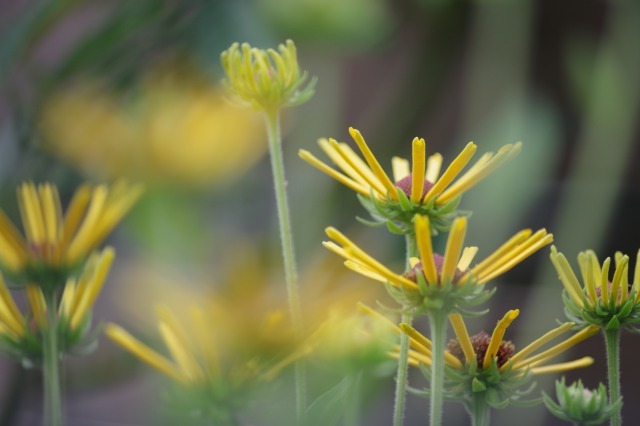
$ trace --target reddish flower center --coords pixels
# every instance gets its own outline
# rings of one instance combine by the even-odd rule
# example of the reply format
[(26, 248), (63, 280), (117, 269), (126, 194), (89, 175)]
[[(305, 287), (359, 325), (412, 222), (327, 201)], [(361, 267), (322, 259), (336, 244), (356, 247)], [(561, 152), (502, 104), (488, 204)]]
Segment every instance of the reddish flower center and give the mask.
[[(417, 274), (418, 272), (422, 273), (426, 280), (422, 263), (418, 262), (412, 269), (404, 273), (403, 276), (411, 281), (417, 283)], [(444, 257), (434, 252), (433, 257), (439, 281), (441, 280), (441, 276), (444, 263)], [(456, 267), (452, 283), (456, 283), (462, 276), (465, 273)]]
[[(403, 191), (407, 197), (411, 197), (412, 178), (412, 174), (409, 175), (402, 179), (396, 182), (395, 181), (395, 185)], [(427, 180), (424, 180), (423, 189), (422, 193), (420, 198), (421, 200), (434, 185), (434, 184)]]
[[(482, 367), (484, 360), (491, 338), (486, 332), (483, 331), (471, 337), (471, 343), (476, 356), (477, 364), (480, 369)], [(503, 340), (500, 345), (496, 356), (498, 368), (506, 363), (515, 353), (515, 345), (510, 341)], [(447, 345), (447, 350), (463, 363), (466, 361), (461, 345), (457, 339), (451, 339)]]

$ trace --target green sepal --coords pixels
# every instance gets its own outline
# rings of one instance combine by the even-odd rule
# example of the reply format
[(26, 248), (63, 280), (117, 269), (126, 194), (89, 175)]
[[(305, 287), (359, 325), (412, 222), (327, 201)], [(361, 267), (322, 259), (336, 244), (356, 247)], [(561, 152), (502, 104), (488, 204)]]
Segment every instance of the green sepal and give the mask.
[(615, 330), (620, 329), (620, 321), (619, 321), (617, 316), (614, 315), (605, 327), (605, 330)]
[(483, 392), (487, 390), (487, 389), (486, 385), (476, 378), (473, 378), (472, 383), (472, 391), (475, 392)]

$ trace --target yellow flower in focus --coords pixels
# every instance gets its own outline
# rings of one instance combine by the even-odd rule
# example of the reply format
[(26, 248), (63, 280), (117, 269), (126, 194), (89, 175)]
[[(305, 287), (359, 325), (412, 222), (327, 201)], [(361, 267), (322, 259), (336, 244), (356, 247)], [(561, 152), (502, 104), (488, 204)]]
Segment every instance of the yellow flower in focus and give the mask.
[[(25, 183), (18, 187), (18, 199), (23, 226), (26, 238), (22, 236), (4, 213), (0, 210), (0, 264), (10, 273), (37, 284), (42, 287), (63, 285), (69, 268), (73, 268), (103, 241), (133, 205), (142, 193), (142, 186), (131, 186), (121, 181), (109, 187), (105, 185), (92, 186), (87, 184), (80, 187), (74, 194), (64, 215), (57, 189), (54, 185)], [(60, 279), (64, 280), (61, 282), (51, 282)], [(61, 275), (53, 272), (58, 271)]]
[(273, 49), (264, 50), (251, 47), (248, 43), (239, 44), (235, 43), (227, 50), (221, 54), (221, 62), (227, 77), (223, 83), (236, 100), (254, 109), (270, 113), (282, 108), (301, 104), (305, 102), (313, 95), (316, 82), (315, 78), (306, 84), (307, 72), (300, 72), (295, 45), (292, 40), (287, 40), (285, 44), (280, 44), (277, 51)]
[(127, 178), (160, 184), (203, 186), (220, 185), (240, 176), (261, 158), (266, 148), (262, 123), (250, 112), (227, 103), (220, 88), (212, 84), (195, 71), (174, 66), (163, 67), (145, 76), (134, 89), (121, 95), (88, 81), (55, 93), (46, 101), (41, 113), (40, 127), (45, 147), (88, 176), (101, 179)]
[[(428, 216), (416, 216), (414, 221), (417, 244), (420, 257), (411, 259), (411, 270), (401, 274), (395, 273), (371, 257), (335, 228), (327, 228), (326, 234), (336, 242), (323, 242), (325, 247), (346, 259), (345, 266), (362, 275), (401, 290), (396, 294), (405, 300), (401, 303), (416, 307), (429, 306), (429, 294), (438, 295), (441, 289), (456, 288), (463, 288), (469, 285), (480, 286), (506, 272), (543, 247), (551, 243), (554, 237), (543, 229), (534, 233), (530, 230), (524, 230), (516, 234), (486, 259), (472, 267), (469, 267), (477, 251), (476, 247), (463, 248), (467, 220), (463, 216), (454, 221), (448, 238), (444, 256), (432, 252), (431, 229)], [(448, 304), (447, 309), (454, 309), (456, 304), (463, 303), (465, 300), (444, 296), (448, 299), (441, 302)]]
[(459, 176), (476, 152), (476, 145), (471, 141), (441, 174), (443, 157), (439, 152), (426, 157), (426, 145), (424, 139), (414, 138), (412, 145), (412, 162), (410, 167), (408, 160), (397, 157), (392, 158), (393, 174), (393, 181), (386, 173), (358, 130), (350, 127), (349, 131), (365, 159), (363, 159), (345, 143), (340, 143), (333, 139), (319, 139), (319, 146), (338, 168), (337, 170), (323, 162), (306, 150), (300, 150), (299, 156), (310, 164), (366, 198), (361, 200), (372, 216), (382, 222), (388, 220), (397, 225), (399, 233), (410, 233), (411, 222), (415, 214), (429, 215), (433, 225), (445, 231), (455, 214), (458, 197), (485, 178), (501, 165), (518, 154), (521, 149), (521, 143), (506, 145), (499, 150), (497, 154), (487, 153), (480, 157), (477, 162), (464, 173)]
[(550, 258), (567, 293), (564, 297), (565, 311), (570, 319), (584, 326), (591, 324), (597, 325), (605, 329), (619, 329), (623, 327), (633, 331), (637, 331), (637, 326), (640, 322), (640, 250), (637, 254), (632, 284), (629, 281), (629, 256), (616, 251), (613, 264), (614, 272), (610, 281), (611, 258), (607, 258), (601, 264), (593, 250), (578, 253), (578, 261), (582, 278), (582, 285), (577, 278), (564, 254), (557, 251), (556, 247), (552, 245)]
[[(470, 337), (465, 324), (460, 314), (452, 314), (449, 318), (455, 332), (456, 339), (450, 341), (445, 352), (445, 373), (444, 394), (446, 398), (459, 401), (466, 405), (470, 412), (480, 404), (497, 408), (503, 408), (511, 402), (519, 401), (528, 391), (526, 386), (532, 375), (563, 372), (591, 365), (594, 361), (592, 357), (584, 357), (574, 361), (545, 365), (578, 343), (598, 333), (598, 327), (592, 326), (584, 329), (543, 351), (537, 352), (554, 339), (573, 328), (576, 323), (566, 323), (548, 332), (517, 352), (512, 342), (503, 340), (507, 327), (519, 316), (519, 310), (509, 310), (498, 323), (490, 336), (484, 331)], [(409, 355), (409, 364), (415, 366), (425, 365), (430, 367), (432, 360), (431, 341), (408, 324), (400, 324), (401, 330), (410, 337), (411, 348)], [(393, 356), (398, 357), (397, 351)]]

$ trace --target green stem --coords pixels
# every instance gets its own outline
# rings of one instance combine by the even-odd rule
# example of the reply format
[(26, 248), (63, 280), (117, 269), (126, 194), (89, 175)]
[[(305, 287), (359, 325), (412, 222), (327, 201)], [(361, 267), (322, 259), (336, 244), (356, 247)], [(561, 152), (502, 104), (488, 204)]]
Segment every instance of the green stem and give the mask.
[[(293, 239), (289, 209), (287, 198), (284, 166), (279, 115), (279, 110), (265, 113), (267, 132), (278, 214), (286, 283), (290, 316), (296, 335), (302, 338), (303, 332), (302, 318), (296, 271)], [(295, 366), (296, 412), (298, 422), (301, 423), (306, 407), (306, 374), (303, 361), (298, 361)]]
[[(616, 328), (608, 330), (604, 330), (606, 348), (607, 360), (608, 385), (609, 395), (609, 403), (613, 403), (619, 399), (621, 394), (620, 377), (619, 348), (620, 350), (620, 329)], [(622, 425), (620, 408), (615, 415), (611, 418), (610, 425), (614, 426), (618, 426)]]
[(412, 235), (406, 235), (406, 271), (410, 270), (411, 267), (410, 262), (410, 258), (418, 256), (417, 244), (415, 235), (411, 234)]
[(490, 408), (485, 400), (485, 396), (483, 392), (479, 392), (474, 394), (473, 399), (473, 403), (469, 411), (471, 416), (472, 426), (490, 426)]
[(62, 403), (60, 373), (60, 355), (58, 347), (57, 322), (57, 298), (54, 291), (49, 293), (46, 298), (47, 314), (47, 320), (46, 331), (44, 337), (43, 356), (44, 393), (45, 401), (44, 412), (45, 416), (44, 423), (47, 426), (62, 426)]
[(444, 358), (446, 331), (446, 313), (442, 311), (434, 311), (429, 313), (431, 337), (432, 343), (431, 389), (430, 426), (440, 426), (442, 422), (443, 394), (444, 376), (444, 369), (445, 365)]
[[(402, 426), (404, 419), (404, 414), (406, 391), (408, 383), (408, 362), (409, 336), (403, 332), (400, 336), (400, 343), (396, 382), (394, 405), (393, 426)], [(411, 325), (412, 321), (412, 315), (406, 312), (402, 314), (401, 322), (406, 324)]]

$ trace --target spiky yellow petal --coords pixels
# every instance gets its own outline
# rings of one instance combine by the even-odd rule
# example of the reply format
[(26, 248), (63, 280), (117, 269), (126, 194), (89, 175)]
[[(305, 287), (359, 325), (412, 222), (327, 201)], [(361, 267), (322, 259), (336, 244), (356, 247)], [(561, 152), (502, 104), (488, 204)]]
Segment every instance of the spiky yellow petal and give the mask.
[(432, 242), (430, 222), (428, 216), (416, 215), (414, 219), (416, 240), (421, 261), (427, 283), (432, 286), (438, 286), (438, 272), (435, 264), (432, 247)]
[(162, 356), (152, 349), (138, 340), (121, 327), (111, 323), (105, 326), (104, 332), (107, 336), (122, 347), (130, 352), (149, 365), (170, 377), (182, 383), (185, 383), (189, 380), (181, 372), (174, 363)]
[(426, 158), (425, 143), (424, 139), (414, 138), (412, 145), (412, 172), (411, 199), (414, 203), (418, 203), (421, 201), (424, 187), (425, 163)]
[(507, 328), (515, 320), (519, 314), (519, 309), (508, 311), (495, 327), (483, 361), (483, 369), (487, 369), (491, 365), (491, 361), (496, 355), (498, 351)]
[(460, 314), (454, 313), (449, 316), (450, 324), (451, 322), (455, 334), (458, 341), (459, 342), (465, 356), (466, 361), (471, 364), (476, 357), (476, 355), (472, 345), (472, 343), (465, 324)]
[(460, 217), (455, 219), (451, 227), (446, 247), (441, 274), (441, 282), (443, 283), (452, 281), (454, 277), (464, 242), (464, 238), (466, 233), (466, 227), (467, 221), (466, 217)]

